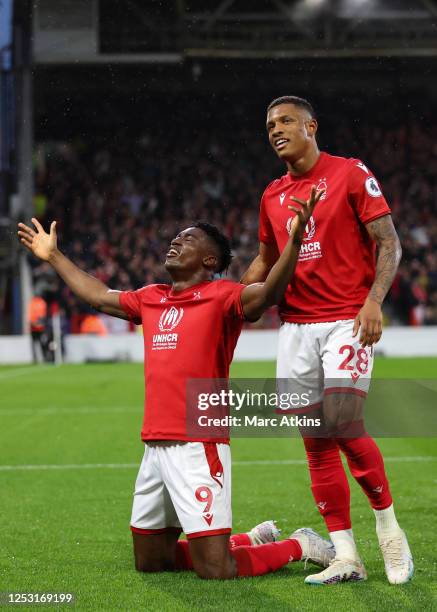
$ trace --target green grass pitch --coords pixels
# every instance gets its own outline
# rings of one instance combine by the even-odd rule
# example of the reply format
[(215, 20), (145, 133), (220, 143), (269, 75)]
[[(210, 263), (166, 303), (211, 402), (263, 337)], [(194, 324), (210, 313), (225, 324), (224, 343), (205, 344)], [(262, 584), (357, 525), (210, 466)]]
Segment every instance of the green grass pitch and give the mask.
[[(190, 573), (139, 575), (133, 568), (129, 522), (133, 484), (143, 451), (139, 436), (142, 413), (142, 366), (138, 364), (106, 364), (79, 366), (2, 367), (0, 375), (0, 591), (33, 592), (75, 592), (77, 610), (210, 610), (214, 609), (267, 611), (309, 610), (364, 611), (437, 609), (437, 573), (436, 488), (437, 445), (435, 439), (388, 439), (380, 440), (400, 522), (408, 534), (415, 559), (415, 576), (412, 582), (399, 588), (387, 585), (376, 539), (372, 512), (355, 482), (351, 482), (354, 532), (370, 577), (366, 583), (313, 588), (302, 583), (310, 568), (299, 562), (268, 576), (224, 582), (204, 582)], [(303, 525), (327, 533), (312, 500), (301, 440), (277, 439), (240, 439), (233, 441), (233, 496), (234, 532), (244, 531), (265, 519), (275, 518), (285, 535)], [(375, 367), (376, 376), (399, 378), (408, 377), (437, 378), (437, 359), (379, 359)], [(233, 366), (233, 377), (274, 377), (274, 363), (238, 363)]]

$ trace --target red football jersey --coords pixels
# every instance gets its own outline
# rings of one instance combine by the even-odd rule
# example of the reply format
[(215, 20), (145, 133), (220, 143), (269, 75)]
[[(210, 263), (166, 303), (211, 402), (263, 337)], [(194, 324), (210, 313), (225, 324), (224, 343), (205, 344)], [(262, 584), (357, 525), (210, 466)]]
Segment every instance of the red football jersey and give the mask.
[(312, 184), (325, 191), (306, 227), (298, 263), (279, 311), (282, 321), (302, 323), (325, 322), (354, 318), (364, 303), (375, 277), (376, 247), (365, 229), (365, 224), (379, 217), (390, 214), (390, 209), (373, 174), (360, 160), (333, 156), (322, 152), (316, 164), (306, 173), (297, 177), (287, 174), (269, 184), (261, 199), (259, 234), (260, 241), (266, 243), (276, 243), (281, 253), (288, 239), (288, 230), (295, 213), (287, 207), (291, 205), (297, 206), (291, 198), (308, 199)]
[[(143, 326), (145, 354), (145, 410), (141, 436), (143, 440), (194, 440), (187, 432), (186, 393), (187, 381), (191, 379), (228, 379), (229, 368), (244, 319), (241, 296), (244, 285), (226, 280), (217, 280), (198, 284), (179, 292), (173, 292), (170, 285), (162, 284), (149, 285), (138, 290), (121, 292), (120, 305), (134, 322)], [(211, 439), (206, 430), (204, 438), (196, 436), (195, 441), (207, 441)]]

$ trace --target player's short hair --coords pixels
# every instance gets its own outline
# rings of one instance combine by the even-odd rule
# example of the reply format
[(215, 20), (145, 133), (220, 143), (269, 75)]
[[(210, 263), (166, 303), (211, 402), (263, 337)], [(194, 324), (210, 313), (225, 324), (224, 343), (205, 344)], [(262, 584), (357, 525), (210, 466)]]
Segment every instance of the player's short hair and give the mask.
[(273, 100), (267, 107), (267, 112), (272, 108), (279, 105), (284, 104), (292, 104), (298, 107), (306, 109), (310, 114), (312, 118), (316, 118), (316, 114), (312, 105), (309, 101), (303, 98), (296, 96), (283, 96)]
[(195, 223), (194, 227), (201, 229), (214, 243), (217, 247), (219, 251), (219, 259), (215, 271), (217, 273), (221, 273), (228, 268), (232, 260), (231, 244), (227, 236), (220, 231), (216, 226), (209, 223), (200, 221), (200, 222)]

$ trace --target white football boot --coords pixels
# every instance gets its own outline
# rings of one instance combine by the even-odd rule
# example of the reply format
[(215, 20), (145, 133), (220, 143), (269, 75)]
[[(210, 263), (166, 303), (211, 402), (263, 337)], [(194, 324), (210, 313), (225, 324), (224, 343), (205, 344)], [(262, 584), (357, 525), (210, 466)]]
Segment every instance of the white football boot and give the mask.
[(352, 582), (359, 581), (363, 581), (367, 579), (367, 574), (361, 560), (350, 560), (334, 558), (326, 569), (317, 574), (310, 575), (305, 578), (305, 583), (313, 585), (330, 585), (348, 581)]
[(289, 539), (294, 539), (298, 541), (302, 549), (302, 560), (306, 562), (310, 562), (322, 567), (327, 568), (335, 556), (335, 549), (333, 543), (329, 540), (322, 537), (311, 528), (301, 528), (293, 532), (289, 537)]
[(407, 582), (412, 578), (414, 571), (414, 565), (412, 555), (404, 532), (400, 530), (394, 534), (378, 534), (379, 545), (381, 550), (384, 561), (386, 574), (390, 584), (402, 584)]
[(269, 520), (270, 521), (265, 521), (258, 525), (248, 532), (248, 535), (251, 540), (253, 546), (257, 546), (262, 544), (269, 543), (277, 541), (281, 532), (277, 527), (275, 521)]

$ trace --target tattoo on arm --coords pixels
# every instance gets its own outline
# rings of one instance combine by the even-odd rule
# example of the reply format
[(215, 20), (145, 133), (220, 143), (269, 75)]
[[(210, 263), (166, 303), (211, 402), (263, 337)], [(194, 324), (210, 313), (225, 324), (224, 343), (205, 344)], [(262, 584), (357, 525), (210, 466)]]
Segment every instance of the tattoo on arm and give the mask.
[(400, 243), (390, 215), (386, 215), (366, 224), (366, 228), (370, 236), (377, 244), (378, 250), (375, 280), (370, 290), (368, 297), (381, 305), (392, 284), (394, 278), (401, 258), (402, 251)]

